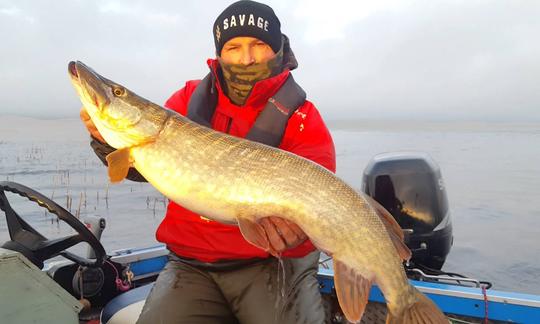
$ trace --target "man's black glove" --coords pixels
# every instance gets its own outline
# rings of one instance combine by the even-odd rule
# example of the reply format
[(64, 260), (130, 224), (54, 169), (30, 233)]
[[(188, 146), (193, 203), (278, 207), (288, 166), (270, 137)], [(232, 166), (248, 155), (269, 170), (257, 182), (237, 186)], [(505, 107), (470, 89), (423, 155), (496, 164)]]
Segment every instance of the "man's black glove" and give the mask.
[[(108, 165), (106, 160), (106, 156), (116, 150), (116, 149), (106, 143), (103, 143), (91, 136), (91, 140), (90, 144), (95, 153), (98, 157), (103, 163), (104, 165)], [(148, 182), (135, 168), (130, 168), (128, 172), (127, 179), (138, 182)]]

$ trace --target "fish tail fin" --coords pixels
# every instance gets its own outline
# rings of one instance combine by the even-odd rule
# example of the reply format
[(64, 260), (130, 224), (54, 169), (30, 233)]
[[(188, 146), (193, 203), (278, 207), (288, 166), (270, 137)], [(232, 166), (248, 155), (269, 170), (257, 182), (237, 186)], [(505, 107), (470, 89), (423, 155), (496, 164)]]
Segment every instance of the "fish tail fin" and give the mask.
[(432, 300), (427, 297), (415, 288), (413, 286), (414, 293), (417, 301), (410, 307), (397, 316), (388, 312), (386, 323), (389, 324), (413, 324), (411, 323), (420, 324), (448, 324), (449, 321)]

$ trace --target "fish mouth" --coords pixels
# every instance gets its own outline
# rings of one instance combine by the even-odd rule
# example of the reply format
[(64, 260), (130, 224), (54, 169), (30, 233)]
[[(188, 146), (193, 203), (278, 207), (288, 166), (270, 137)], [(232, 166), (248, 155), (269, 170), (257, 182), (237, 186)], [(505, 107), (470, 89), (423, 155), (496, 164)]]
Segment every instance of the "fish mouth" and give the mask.
[(68, 70), (71, 80), (81, 95), (85, 97), (87, 101), (96, 107), (98, 111), (102, 111), (103, 107), (107, 106), (110, 102), (109, 96), (110, 88), (103, 77), (97, 73), (80, 61), (71, 61), (68, 65)]
[(76, 62), (72, 61), (70, 61), (68, 65), (68, 70), (71, 76), (75, 78), (78, 78), (78, 75), (76, 66)]

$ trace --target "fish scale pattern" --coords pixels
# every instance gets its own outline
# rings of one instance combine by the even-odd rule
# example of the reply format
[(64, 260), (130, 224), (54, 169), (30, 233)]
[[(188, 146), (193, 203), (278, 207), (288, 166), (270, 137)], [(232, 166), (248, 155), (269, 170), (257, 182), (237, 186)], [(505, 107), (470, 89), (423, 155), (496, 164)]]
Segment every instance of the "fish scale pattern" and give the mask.
[(363, 197), (343, 181), (321, 166), (291, 153), (268, 146), (218, 132), (192, 122), (182, 116), (174, 114), (168, 120), (159, 138), (153, 143), (132, 149), (136, 167), (154, 186), (168, 197), (200, 214), (225, 223), (235, 223), (238, 216), (254, 220), (264, 217), (278, 215), (298, 224), (318, 248), (333, 255), (363, 276), (378, 283), (384, 292), (390, 306), (399, 309), (408, 306), (413, 299), (403, 297), (410, 293), (400, 259), (380, 218)]

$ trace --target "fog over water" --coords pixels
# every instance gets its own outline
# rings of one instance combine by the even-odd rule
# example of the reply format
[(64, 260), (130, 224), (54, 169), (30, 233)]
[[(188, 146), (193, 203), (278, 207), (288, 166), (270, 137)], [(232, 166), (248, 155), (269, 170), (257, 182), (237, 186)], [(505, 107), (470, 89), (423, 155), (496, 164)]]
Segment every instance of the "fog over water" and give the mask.
[[(377, 153), (408, 150), (428, 152), (440, 166), (448, 194), (454, 230), (454, 244), (445, 266), (446, 270), (493, 282), (495, 289), (540, 294), (538, 275), (540, 271), (538, 228), (540, 228), (540, 207), (537, 202), (540, 192), (540, 123), (497, 123), (348, 121), (329, 123), (336, 145), (338, 175), (359, 191), (361, 186), (362, 173), (369, 160)], [(90, 149), (86, 133), (77, 119), (51, 120), (39, 120), (16, 117), (0, 116), (0, 180), (16, 181), (31, 187), (54, 199), (63, 206), (70, 204), (72, 213), (80, 212), (80, 216), (97, 215), (106, 218), (107, 224), (102, 240), (107, 252), (123, 248), (147, 246), (155, 244), (154, 232), (164, 214), (165, 198), (149, 185), (126, 181), (117, 185), (108, 185), (106, 170)], [(54, 216), (47, 214), (40, 208), (18, 196), (10, 195), (15, 207), (25, 219), (47, 236), (58, 237), (72, 233), (65, 224), (56, 222)], [(8, 237), (4, 215), (0, 219), (0, 242), (6, 241)]]
[[(375, 0), (297, 1), (265, 1), (273, 8), (280, 20), (282, 32), (288, 35), (300, 66), (293, 75), (327, 119), (376, 118), (439, 120), (461, 120), (540, 121), (540, 44), (537, 40), (540, 33), (540, 1), (472, 0)], [(66, 70), (69, 60), (81, 60), (98, 72), (155, 102), (162, 103), (188, 80), (202, 78), (208, 71), (205, 59), (215, 57), (212, 28), (215, 19), (232, 1), (187, 1), (69, 0), (47, 1), (23, 0), (0, 0), (0, 114), (13, 114), (45, 118), (76, 117), (80, 105), (69, 83)]]

